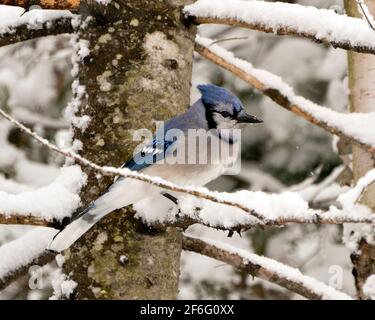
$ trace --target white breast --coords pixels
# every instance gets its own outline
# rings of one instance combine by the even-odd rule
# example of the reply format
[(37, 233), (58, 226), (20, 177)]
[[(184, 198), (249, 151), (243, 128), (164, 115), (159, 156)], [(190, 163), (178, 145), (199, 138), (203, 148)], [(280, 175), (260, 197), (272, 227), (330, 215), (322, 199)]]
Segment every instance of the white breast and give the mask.
[(153, 165), (144, 169), (142, 172), (152, 176), (157, 176), (180, 185), (187, 185), (202, 186), (215, 179), (219, 176), (225, 173), (226, 170), (233, 165), (237, 159), (239, 152), (239, 144), (230, 144), (211, 134), (209, 139), (203, 139), (199, 140), (193, 135), (188, 134), (186, 139), (181, 139), (174, 145), (175, 151), (164, 159)]

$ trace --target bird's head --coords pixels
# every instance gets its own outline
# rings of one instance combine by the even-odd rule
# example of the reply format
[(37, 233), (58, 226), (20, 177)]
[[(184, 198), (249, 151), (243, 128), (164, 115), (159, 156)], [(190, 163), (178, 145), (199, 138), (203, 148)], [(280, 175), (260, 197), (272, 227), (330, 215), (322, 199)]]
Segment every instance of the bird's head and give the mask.
[(229, 91), (221, 87), (211, 84), (197, 85), (197, 87), (203, 96), (201, 98), (206, 110), (206, 118), (210, 129), (214, 128), (217, 129), (229, 129), (238, 127), (242, 124), (247, 123), (262, 123), (262, 120), (245, 112), (243, 105), (237, 97)]

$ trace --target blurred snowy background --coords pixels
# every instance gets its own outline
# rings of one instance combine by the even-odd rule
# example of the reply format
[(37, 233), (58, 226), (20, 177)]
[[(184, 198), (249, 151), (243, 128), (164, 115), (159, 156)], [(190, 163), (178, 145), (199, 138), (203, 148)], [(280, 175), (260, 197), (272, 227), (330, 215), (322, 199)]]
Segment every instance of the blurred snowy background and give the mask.
[[(298, 191), (316, 207), (327, 207), (341, 187), (335, 181), (342, 167), (342, 162), (334, 151), (332, 139), (330, 135), (283, 109), (250, 88), (246, 84), (229, 73), (196, 55), (193, 78), (193, 87), (200, 83), (214, 83), (229, 88), (239, 96), (252, 114), (258, 115), (265, 120), (264, 125), (249, 128), (243, 133), (242, 146), (242, 170), (239, 176), (224, 176), (208, 186), (212, 189), (231, 191), (243, 189), (277, 192), (288, 189)], [(72, 48), (67, 35), (36, 40), (0, 48), (0, 105), (40, 134), (61, 146), (66, 140), (68, 125), (64, 117), (64, 109), (71, 98), (71, 78), (70, 73)], [(287, 37), (277, 37), (254, 31), (211, 25), (199, 27), (199, 33), (204, 36), (222, 40), (233, 38), (241, 39), (224, 41), (219, 44), (255, 65), (279, 75), (301, 95), (313, 101), (338, 111), (345, 111), (347, 107), (346, 52), (342, 50), (315, 44), (307, 40)], [(217, 239), (300, 268), (304, 272), (351, 294), (355, 292), (351, 273), (350, 252), (342, 243), (342, 228), (338, 226), (295, 225), (285, 228), (271, 228), (264, 230), (254, 230), (228, 238), (226, 233), (195, 225), (188, 232), (192, 234)], [(294, 299), (298, 296), (245, 274), (217, 261), (191, 253), (183, 253), (180, 298), (265, 299)], [(0, 119), (0, 190), (16, 193), (46, 185), (57, 176), (64, 159), (49, 152), (11, 126), (6, 120)], [(24, 277), (0, 293), (0, 299), (44, 299), (49, 297), (52, 291), (49, 276), (57, 266), (52, 264), (44, 268), (45, 288), (41, 290), (29, 290), (29, 276)], [(0, 245), (19, 237), (32, 228), (19, 226), (0, 226)], [(292, 2), (344, 12), (342, 0), (300, 0)], [(12, 13), (0, 6), (0, 20), (10, 18)], [(198, 97), (198, 91), (192, 88), (192, 101)]]

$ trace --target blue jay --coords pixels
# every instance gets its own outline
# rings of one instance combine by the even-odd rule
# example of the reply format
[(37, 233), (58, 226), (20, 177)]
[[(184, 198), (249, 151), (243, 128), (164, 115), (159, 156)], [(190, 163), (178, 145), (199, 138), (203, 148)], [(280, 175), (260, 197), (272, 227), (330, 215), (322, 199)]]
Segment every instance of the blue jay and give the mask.
[[(125, 163), (122, 167), (152, 176), (159, 177), (180, 185), (203, 186), (225, 172), (226, 168), (233, 163), (235, 155), (221, 158), (216, 155), (210, 155), (205, 163), (195, 163), (170, 161), (179, 147), (186, 148), (190, 130), (200, 130), (204, 132), (210, 132), (210, 138), (211, 144), (200, 144), (191, 150), (186, 149), (188, 158), (193, 153), (200, 155), (209, 153), (208, 148), (213, 144), (212, 139), (216, 139), (222, 144), (232, 147), (238, 143), (239, 138), (230, 133), (227, 129), (240, 128), (243, 123), (259, 123), (264, 122), (254, 116), (247, 114), (240, 100), (226, 89), (210, 84), (197, 86), (201, 94), (201, 99), (197, 100), (186, 112), (166, 122), (163, 133), (157, 132), (152, 142), (147, 145), (129, 161)], [(84, 210), (75, 219), (56, 235), (48, 246), (49, 250), (60, 252), (68, 248), (104, 216), (117, 209), (130, 205), (147, 198), (157, 199), (163, 196), (177, 204), (177, 198), (157, 187), (134, 179), (119, 177), (107, 191)], [(167, 138), (168, 133), (175, 130), (181, 133)]]

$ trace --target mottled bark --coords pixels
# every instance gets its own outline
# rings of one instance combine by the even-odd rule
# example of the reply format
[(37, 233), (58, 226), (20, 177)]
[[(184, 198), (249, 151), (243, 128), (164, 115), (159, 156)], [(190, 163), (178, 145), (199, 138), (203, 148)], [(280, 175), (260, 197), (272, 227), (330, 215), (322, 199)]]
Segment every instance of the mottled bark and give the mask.
[[(195, 28), (187, 25), (182, 19), (180, 6), (190, 1), (133, 0), (112, 2), (106, 7), (93, 2), (82, 4), (80, 10), (84, 18), (90, 16), (86, 27), (78, 31), (79, 39), (88, 41), (90, 54), (79, 62), (78, 83), (86, 87), (86, 94), (80, 99), (78, 116), (87, 115), (92, 118), (85, 131), (75, 128), (74, 137), (83, 143), (82, 155), (98, 164), (119, 166), (132, 156), (132, 150), (139, 142), (132, 141), (132, 129), (153, 128), (153, 120), (164, 120), (184, 111), (188, 107), (195, 32)], [(78, 284), (75, 299), (170, 299), (176, 297), (178, 290), (179, 264), (181, 249), (181, 234), (178, 229), (171, 227), (152, 232), (143, 227), (126, 209), (112, 213), (101, 221), (78, 241), (73, 247), (65, 252), (66, 260), (64, 268)], [(97, 198), (112, 182), (111, 178), (98, 176), (94, 171), (87, 169), (88, 182), (82, 193), (84, 205)]]
[[(375, 112), (375, 57), (370, 55), (348, 52), (349, 88), (350, 86), (350, 107), (352, 112)], [(363, 238), (358, 245), (358, 252), (352, 254), (353, 270), (353, 274), (355, 278), (357, 293), (360, 299), (365, 299), (362, 289), (366, 280), (371, 274), (375, 274), (375, 246), (367, 243)], [(375, 166), (374, 155), (366, 152), (358, 147), (353, 145), (353, 166), (354, 180), (356, 181)], [(375, 184), (371, 184), (361, 198), (361, 203), (365, 204), (375, 212)], [(345, 3), (346, 10), (349, 15), (358, 17), (360, 16), (355, 0), (346, 0)], [(375, 1), (365, 1), (371, 13), (375, 15)], [(368, 130), (374, 130), (374, 128), (368, 128)]]

